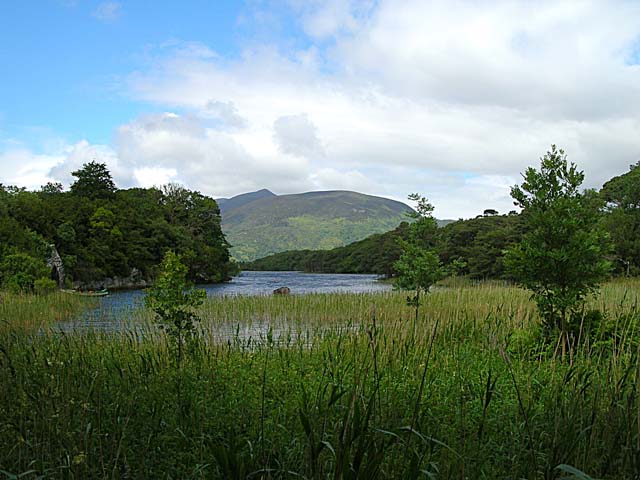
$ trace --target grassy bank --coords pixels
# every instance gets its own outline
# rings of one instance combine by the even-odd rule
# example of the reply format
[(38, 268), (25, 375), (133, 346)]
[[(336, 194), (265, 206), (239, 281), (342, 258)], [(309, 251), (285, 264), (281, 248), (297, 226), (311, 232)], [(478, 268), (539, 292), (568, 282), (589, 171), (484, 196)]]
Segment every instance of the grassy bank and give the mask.
[[(554, 346), (541, 343), (536, 312), (525, 291), (497, 284), (438, 289), (429, 296), (417, 325), (402, 293), (371, 295), (319, 295), (214, 299), (202, 307), (204, 339), (193, 345), (179, 369), (170, 344), (148, 322), (147, 313), (140, 313), (141, 331), (114, 335), (90, 333), (32, 335), (20, 327), (24, 319), (0, 332), (0, 469), (8, 473), (57, 478), (247, 478), (512, 478), (561, 478), (570, 464), (596, 478), (636, 478), (640, 475), (639, 328), (638, 298), (640, 283), (619, 281), (608, 284), (591, 306), (604, 312), (604, 322), (588, 336), (584, 335), (570, 357), (560, 359)], [(26, 303), (11, 308), (39, 310)]]

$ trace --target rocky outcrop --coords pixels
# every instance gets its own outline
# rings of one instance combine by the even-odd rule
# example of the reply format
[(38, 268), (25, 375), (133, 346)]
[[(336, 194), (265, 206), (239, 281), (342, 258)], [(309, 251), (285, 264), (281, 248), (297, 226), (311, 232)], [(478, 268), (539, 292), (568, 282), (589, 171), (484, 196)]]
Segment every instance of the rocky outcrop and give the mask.
[(99, 280), (87, 282), (74, 282), (74, 288), (80, 290), (99, 290), (104, 289), (113, 290), (142, 289), (151, 286), (151, 282), (144, 278), (141, 272), (136, 268), (132, 268), (130, 275), (127, 277), (110, 277)]
[(63, 262), (61, 257), (54, 244), (50, 244), (51, 255), (47, 262), (47, 266), (51, 268), (53, 276), (57, 281), (59, 288), (64, 288), (65, 276), (65, 271)]

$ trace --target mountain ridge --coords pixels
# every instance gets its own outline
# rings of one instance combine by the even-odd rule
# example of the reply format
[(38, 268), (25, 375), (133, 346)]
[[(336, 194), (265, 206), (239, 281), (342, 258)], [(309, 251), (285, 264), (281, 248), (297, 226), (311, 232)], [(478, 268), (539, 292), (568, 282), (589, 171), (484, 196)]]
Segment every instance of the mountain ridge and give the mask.
[(394, 229), (403, 221), (408, 221), (407, 213), (414, 211), (410, 206), (396, 200), (345, 190), (314, 191), (284, 195), (277, 195), (266, 189), (217, 200), (221, 211), (223, 230), (230, 244), (233, 256), (239, 261), (250, 261), (271, 254), (293, 249), (330, 249), (357, 241), (376, 233), (381, 233)]

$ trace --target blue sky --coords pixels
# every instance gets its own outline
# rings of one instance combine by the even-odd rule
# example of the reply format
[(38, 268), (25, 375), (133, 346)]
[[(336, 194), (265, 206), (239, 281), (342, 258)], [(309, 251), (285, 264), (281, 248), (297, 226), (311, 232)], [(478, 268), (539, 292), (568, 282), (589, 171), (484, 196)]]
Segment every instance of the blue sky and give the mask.
[[(174, 41), (196, 39), (212, 47), (223, 56), (237, 56), (239, 39), (244, 34), (241, 19), (245, 6), (239, 1), (193, 1), (186, 7), (180, 2), (132, 2), (125, 5), (119, 2), (44, 0), (45, 1), (0, 2), (0, 57), (4, 72), (0, 97), (3, 130), (5, 134), (29, 141), (34, 127), (48, 128), (70, 139), (79, 137), (102, 143), (110, 141), (113, 127), (149, 109), (144, 104), (128, 97), (117, 87), (122, 78), (143, 63), (149, 51)], [(100, 15), (100, 8), (110, 4), (116, 6)]]
[(214, 196), (228, 196), (262, 188), (281, 193), (331, 189), (349, 189), (403, 200), (410, 192), (420, 192), (432, 201), (440, 218), (470, 217), (490, 208), (508, 212), (513, 206), (508, 192), (526, 166), (535, 165), (552, 143), (560, 145), (587, 175), (586, 186), (597, 187), (640, 159), (640, 3), (634, 0), (578, 2), (568, 0), (481, 2), (470, 0), (277, 0), (218, 1), (42, 0), (0, 2), (0, 183), (36, 188), (51, 179), (69, 185), (71, 172), (92, 159), (107, 163), (119, 187), (158, 185), (172, 180)]

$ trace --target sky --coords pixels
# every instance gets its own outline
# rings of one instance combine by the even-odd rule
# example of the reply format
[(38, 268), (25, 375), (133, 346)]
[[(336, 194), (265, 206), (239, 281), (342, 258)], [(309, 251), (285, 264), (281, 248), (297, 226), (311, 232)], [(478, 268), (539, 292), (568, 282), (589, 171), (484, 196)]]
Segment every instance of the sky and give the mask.
[(552, 1), (302, 0), (191, 1), (9, 0), (0, 3), (0, 183), (36, 189), (50, 180), (71, 184), (71, 173), (92, 160), (107, 164), (119, 188), (177, 183), (217, 198), (267, 188), (277, 194), (344, 189), (402, 200), (416, 191), (434, 203), (436, 218), (470, 218), (490, 208), (505, 213), (515, 208), (508, 192), (528, 166), (536, 166), (551, 144), (557, 144), (586, 173), (585, 187), (595, 188), (640, 160), (640, 1)]

